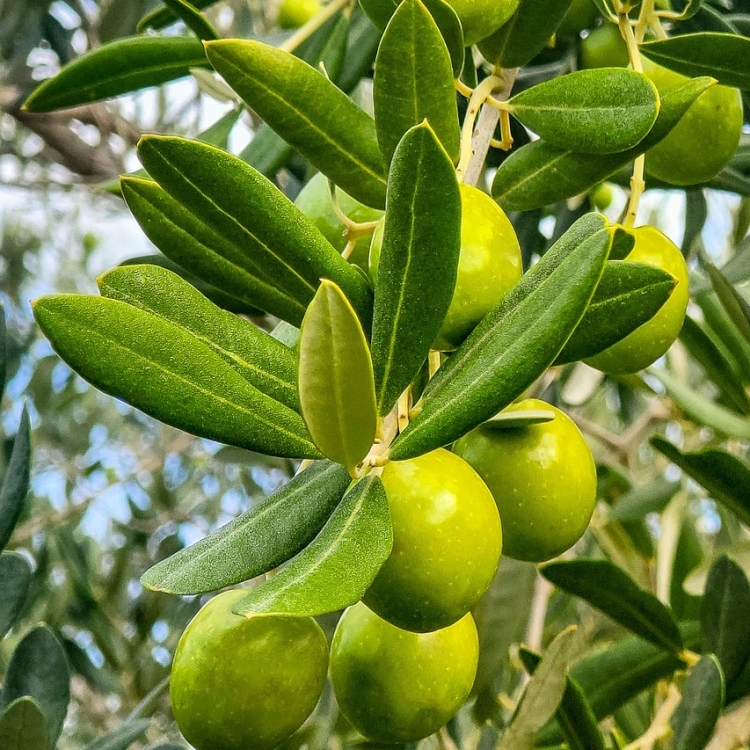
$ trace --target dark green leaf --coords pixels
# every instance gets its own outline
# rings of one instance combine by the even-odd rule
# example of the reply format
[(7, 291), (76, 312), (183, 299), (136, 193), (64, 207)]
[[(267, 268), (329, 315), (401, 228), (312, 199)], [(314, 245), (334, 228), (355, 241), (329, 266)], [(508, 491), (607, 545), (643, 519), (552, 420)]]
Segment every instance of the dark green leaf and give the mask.
[(98, 282), (103, 296), (122, 301), (165, 319), (195, 336), (210, 348), (257, 389), (296, 411), (300, 410), (297, 383), (297, 358), (293, 351), (256, 326), (233, 314), (220, 309), (189, 284), (171, 271), (151, 265), (137, 266), (121, 266), (99, 278)]
[(750, 345), (737, 329), (715, 293), (712, 291), (704, 292), (695, 297), (695, 301), (701, 309), (708, 328), (709, 333), (714, 334), (716, 342), (733, 364), (735, 371), (744, 384), (750, 383)]
[(6, 711), (0, 718), (0, 747), (4, 750), (48, 750), (50, 743), (46, 720), (43, 712), (37, 701), (27, 695), (17, 699), (7, 707)]
[(42, 83), (31, 95), (24, 104), (25, 109), (32, 112), (42, 112), (85, 104), (145, 88), (162, 84), (189, 74), (190, 69), (207, 65), (203, 47), (200, 41), (192, 38), (155, 36), (129, 38), (116, 41), (89, 52), (67, 65), (55, 76)]
[(683, 697), (672, 717), (671, 723), (674, 733), (672, 744), (673, 750), (703, 750), (711, 737), (723, 705), (725, 692), (725, 681), (718, 659), (712, 653), (702, 657), (698, 663), (692, 668), (683, 688)]
[(67, 711), (70, 694), (69, 685), (70, 676), (65, 652), (50, 628), (41, 624), (29, 632), (18, 645), (8, 667), (0, 698), (0, 707), (6, 707), (25, 695), (34, 698), (43, 712), (49, 733), (49, 746), (54, 747), (61, 732)]
[(750, 660), (750, 585), (742, 568), (724, 554), (712, 565), (707, 581), (701, 608), (701, 622), (704, 651), (715, 654), (719, 660), (728, 683), (731, 684)]
[(596, 154), (609, 154), (623, 152), (636, 146), (650, 131), (656, 120), (659, 109), (659, 98), (655, 87), (645, 75), (622, 68), (603, 68), (574, 72), (534, 86), (513, 97), (508, 104), (511, 114), (528, 127), (535, 131), (552, 146), (581, 153)]
[(570, 8), (573, 0), (521, 0), (520, 4), (511, 19), (496, 32), (487, 38), (479, 42), (478, 46), (483, 56), (490, 62), (503, 68), (523, 67), (533, 60), (549, 44), (550, 40)]
[(655, 62), (689, 77), (710, 76), (717, 79), (720, 84), (743, 89), (750, 89), (750, 39), (731, 33), (704, 32), (682, 35), (663, 40), (648, 42), (640, 46), (641, 52)]
[(181, 595), (207, 593), (248, 580), (276, 568), (298, 553), (313, 540), (335, 509), (349, 484), (350, 477), (343, 466), (324, 461), (315, 463), (259, 504), (195, 544), (180, 551), (154, 566), (142, 576), (141, 582), (146, 588)]
[(31, 457), (31, 430), (28, 409), (24, 406), (10, 459), (7, 466), (0, 491), (0, 550), (4, 549), (11, 537), (22, 511), (29, 488)]
[(219, 38), (217, 32), (199, 11), (193, 3), (185, 0), (162, 0), (165, 6), (177, 16), (184, 21), (186, 26), (201, 40), (214, 40)]
[(346, 494), (340, 504), (315, 540), (272, 577), (250, 591), (234, 608), (235, 613), (247, 615), (268, 612), (275, 612), (305, 616), (314, 616), (342, 609), (359, 601), (391, 553), (393, 538), (387, 496), (379, 478), (371, 474), (357, 482)]
[(750, 306), (731, 284), (727, 281), (719, 270), (711, 262), (703, 261), (715, 292), (737, 329), (750, 344)]
[[(389, 164), (399, 142), (406, 132), (426, 119), (454, 164), (458, 161), (460, 132), (452, 68), (447, 48), (438, 28), (429, 12), (420, 0), (404, 0), (392, 17), (381, 40), (375, 65), (374, 88), (373, 92), (376, 128), (380, 147), (385, 163)], [(431, 62), (428, 66), (423, 63), (426, 58)]]
[(389, 174), (386, 217), (376, 285), (372, 343), (372, 353), (379, 415), (387, 414), (422, 366), (441, 327), (454, 293), (461, 239), (461, 198), (453, 166), (429, 125), (425, 123), (412, 129), (406, 134), (396, 150)]
[(685, 257), (689, 257), (695, 243), (700, 240), (700, 236), (708, 217), (708, 205), (704, 191), (700, 189), (686, 190), (685, 230), (681, 247), (681, 251)]
[(556, 365), (585, 359), (601, 352), (622, 339), (653, 317), (668, 299), (676, 284), (676, 279), (665, 271), (651, 266), (627, 261), (608, 261), (593, 298), (580, 323), (555, 361)]
[(698, 97), (714, 83), (713, 79), (701, 78), (670, 89), (661, 98), (661, 105), (657, 119), (649, 134), (634, 149), (615, 155), (601, 155), (579, 154), (569, 150), (561, 150), (541, 140), (530, 143), (512, 154), (499, 168), (492, 186), (492, 194), (505, 209), (523, 211), (544, 207), (586, 192), (616, 173), (667, 136)]
[(609, 521), (635, 521), (643, 519), (647, 514), (655, 512), (660, 513), (683, 484), (679, 481), (670, 481), (662, 477), (658, 477), (648, 484), (632, 489), (624, 495), (613, 505), (608, 514)]
[(17, 620), (25, 602), (31, 576), (31, 568), (24, 557), (15, 553), (3, 553), (0, 557), (0, 640), (4, 637)]
[(141, 139), (138, 153), (148, 172), (171, 196), (235, 248), (234, 258), (245, 258), (245, 268), (258, 278), (306, 306), (312, 299), (321, 278), (326, 278), (338, 284), (350, 299), (366, 324), (370, 321), (371, 296), (368, 284), (362, 276), (340, 256), (315, 226), (266, 178), (241, 160), (219, 149), (194, 141), (173, 137), (149, 136)]
[(114, 730), (97, 739), (85, 747), (84, 750), (126, 750), (144, 733), (151, 723), (149, 720), (131, 720)]
[(158, 419), (199, 436), (273, 455), (302, 458), (318, 456), (301, 419), (297, 413), (258, 391), (204, 343), (183, 329), (161, 318), (122, 302), (105, 298), (70, 295), (45, 297), (36, 302), (34, 310), (38, 324), (62, 358), (83, 377), (106, 393), (122, 399)]
[(382, 209), (385, 197), (385, 169), (377, 142), (374, 121), (318, 71), (286, 52), (255, 41), (226, 40), (206, 43), (206, 51), (212, 65), (250, 106), (280, 135), (315, 166), (349, 194), (367, 205)]
[(683, 648), (682, 637), (670, 610), (651, 593), (641, 588), (621, 569), (607, 560), (579, 559), (549, 563), (539, 570), (549, 581), (568, 593), (583, 599), (626, 628), (666, 650), (676, 652)]
[(590, 214), (577, 222), (544, 256), (482, 321), (430, 381), (418, 406), (418, 414), (394, 442), (390, 455), (395, 460), (413, 457), (451, 442), (504, 409), (550, 366), (583, 316), (601, 276), (611, 243), (611, 235), (602, 216)]
[[(569, 746), (570, 750), (604, 750), (604, 741), (595, 716), (589, 702), (580, 686), (572, 676), (568, 675), (565, 690), (559, 707), (556, 713), (556, 718), (562, 729)], [(541, 656), (522, 646), (519, 651), (519, 656), (529, 674), (533, 675), (541, 660)]]
[(315, 443), (325, 456), (344, 465), (351, 471), (367, 455), (374, 441), (377, 425), (377, 411), (372, 363), (366, 338), (354, 311), (339, 288), (333, 283), (324, 279), (304, 318), (300, 334), (299, 375), (300, 399), (304, 420)]

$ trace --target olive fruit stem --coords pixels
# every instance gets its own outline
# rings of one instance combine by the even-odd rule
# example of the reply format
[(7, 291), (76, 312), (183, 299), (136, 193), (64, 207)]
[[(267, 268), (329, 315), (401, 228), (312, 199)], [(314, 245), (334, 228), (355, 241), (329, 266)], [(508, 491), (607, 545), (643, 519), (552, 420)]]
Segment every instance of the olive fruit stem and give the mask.
[(480, 109), (494, 89), (502, 85), (502, 79), (492, 73), (484, 79), (472, 92), (468, 105), (461, 133), (459, 162), (456, 170), (459, 182), (463, 181), (464, 175), (475, 154), (473, 147), (474, 126)]
[(398, 432), (400, 433), (405, 430), (409, 423), (409, 416), (412, 398), (411, 387), (410, 385), (400, 396), (397, 403), (397, 418)]
[(473, 89), (458, 78), (454, 79), (455, 86), (458, 92), (463, 96), (468, 99), (470, 99), (473, 93), (474, 89)]
[[(353, 244), (360, 238), (372, 234), (379, 222), (374, 221), (358, 223), (349, 218), (343, 211), (340, 206), (336, 192), (336, 187), (332, 180), (328, 179), (328, 187), (334, 211), (337, 217), (345, 227), (344, 235), (348, 242)], [(352, 251), (353, 247), (347, 251), (346, 247), (342, 254), (345, 253), (344, 258), (348, 258)]]
[(428, 358), (429, 378), (432, 379), (437, 372), (441, 365), (441, 354), (439, 350), (431, 349), (429, 353)]
[(643, 735), (624, 747), (624, 750), (653, 750), (657, 742), (671, 732), (670, 723), (671, 718), (681, 699), (681, 694), (677, 687), (672, 683), (669, 687), (667, 697), (657, 711), (654, 720)]
[(279, 49), (286, 52), (292, 52), (303, 42), (307, 39), (329, 20), (333, 16), (340, 10), (348, 5), (352, 4), (352, 0), (334, 0), (325, 6), (305, 24), (295, 32), (280, 45)]

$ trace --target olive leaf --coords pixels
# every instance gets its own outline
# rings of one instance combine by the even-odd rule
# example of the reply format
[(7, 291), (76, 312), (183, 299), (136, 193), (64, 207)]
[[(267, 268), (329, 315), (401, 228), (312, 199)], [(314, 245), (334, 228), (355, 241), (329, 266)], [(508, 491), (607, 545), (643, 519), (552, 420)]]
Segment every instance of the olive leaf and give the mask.
[(56, 351), (75, 371), (105, 393), (122, 399), (159, 420), (202, 437), (273, 455), (302, 458), (319, 456), (298, 413), (259, 391), (197, 337), (164, 319), (118, 300), (77, 295), (57, 295), (39, 299), (33, 308), (36, 320)]
[(655, 123), (659, 109), (659, 97), (655, 86), (644, 74), (617, 67), (579, 71), (555, 78), (527, 89), (511, 98), (507, 105), (510, 113), (525, 125), (538, 133), (543, 140), (555, 147), (581, 153), (608, 154), (623, 152), (636, 146), (649, 132)]
[(321, 73), (289, 53), (256, 41), (222, 40), (206, 43), (206, 53), (211, 64), (248, 105), (280, 135), (315, 166), (349, 194), (367, 205), (383, 209), (385, 196), (385, 169), (377, 142), (374, 121)]
[(554, 411), (546, 409), (530, 409), (524, 410), (503, 411), (483, 423), (483, 426), (492, 429), (513, 429), (530, 425), (547, 423), (553, 421), (556, 415)]
[(348, 492), (314, 541), (273, 576), (253, 589), (235, 605), (233, 612), (245, 615), (269, 612), (309, 616), (315, 616), (342, 609), (360, 600), (391, 553), (393, 538), (388, 502), (383, 484), (377, 476), (370, 474), (357, 482)]
[(215, 30), (193, 3), (186, 0), (162, 0), (165, 6), (184, 22), (187, 27), (201, 40), (214, 40), (219, 38), (219, 34)]
[(5, 548), (21, 515), (29, 488), (31, 461), (31, 429), (28, 408), (24, 405), (18, 430), (14, 442), (10, 458), (6, 468), (0, 493), (0, 551)]
[(388, 183), (388, 204), (376, 284), (372, 342), (372, 354), (379, 415), (387, 414), (422, 366), (441, 327), (454, 293), (461, 242), (461, 199), (453, 166), (428, 123), (410, 129), (397, 148), (391, 166)]
[(15, 623), (23, 608), (31, 578), (31, 569), (26, 559), (17, 553), (1, 553), (0, 558), (0, 641)]
[(710, 739), (723, 706), (725, 694), (725, 681), (720, 664), (715, 655), (709, 654), (701, 657), (700, 661), (691, 669), (682, 691), (682, 698), (671, 719), (671, 725), (674, 731), (672, 747), (676, 750), (703, 750)]
[[(126, 723), (100, 737), (87, 745), (83, 750), (127, 750), (149, 727), (151, 723), (148, 719), (136, 719), (130, 718)], [(170, 745), (164, 746), (160, 745), (155, 748), (149, 747), (148, 750), (174, 750)], [(175, 746), (181, 750), (185, 749), (181, 746)]]
[(110, 43), (83, 55), (67, 65), (56, 75), (42, 83), (25, 102), (24, 109), (33, 112), (44, 112), (81, 105), (168, 82), (189, 74), (191, 68), (206, 67), (207, 63), (202, 43), (194, 38), (153, 36), (127, 38)]
[(366, 338), (355, 312), (340, 289), (332, 282), (324, 279), (304, 318), (301, 329), (299, 349), (299, 383), (302, 414), (313, 440), (324, 455), (352, 470), (367, 455), (374, 441), (377, 424), (377, 412), (372, 362)]
[(151, 265), (122, 266), (107, 273), (98, 279), (101, 292), (106, 297), (122, 301), (165, 319), (189, 332), (210, 348), (257, 389), (295, 411), (300, 411), (297, 383), (297, 358), (293, 351), (254, 325), (233, 314), (220, 309), (188, 283), (169, 270)]
[(146, 588), (181, 595), (206, 593), (248, 580), (276, 568), (306, 547), (320, 531), (340, 501), (351, 479), (345, 467), (322, 460), (313, 464), (263, 501), (205, 538), (173, 555), (149, 569), (140, 580)]
[(22, 696), (12, 702), (0, 717), (0, 746), (5, 750), (49, 750), (50, 744), (49, 734), (44, 713), (36, 700), (29, 696)]
[[(381, 41), (376, 59), (373, 91), (375, 118), (378, 140), (385, 163), (389, 165), (400, 140), (409, 129), (427, 119), (435, 134), (446, 150), (454, 164), (458, 162), (460, 131), (453, 75), (449, 53), (435, 21), (420, 0), (404, 0), (389, 22)], [(429, 66), (422, 62), (429, 58)]]

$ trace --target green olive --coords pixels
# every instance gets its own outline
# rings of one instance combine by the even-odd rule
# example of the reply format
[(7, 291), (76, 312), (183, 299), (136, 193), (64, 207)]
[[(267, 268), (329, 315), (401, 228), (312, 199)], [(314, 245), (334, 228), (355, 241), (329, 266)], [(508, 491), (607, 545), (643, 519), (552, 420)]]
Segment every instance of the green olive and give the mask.
[(419, 634), (400, 629), (378, 617), (360, 602), (346, 611), (337, 626), (331, 649), (331, 677), (338, 704), (345, 717), (366, 737), (377, 742), (394, 743), (413, 742), (430, 735), (446, 724), (463, 704), (469, 695), (476, 675), (479, 645), (476, 627), (470, 613), (449, 627), (435, 632)]
[(313, 711), (324, 687), (328, 663), (327, 642), (321, 629), (312, 618), (277, 615), (238, 616), (231, 612), (232, 606), (247, 593), (242, 590), (231, 590), (212, 598), (198, 613), (185, 630), (177, 647), (171, 672), (170, 693), (174, 717), (185, 738), (198, 750), (270, 750), (295, 732)]
[[(693, 104), (671, 132), (659, 143), (647, 152), (645, 166), (647, 174), (669, 184), (687, 186), (708, 181), (717, 175), (731, 160), (738, 146), (743, 126), (743, 109), (741, 92), (737, 89), (719, 85), (714, 85), (704, 92)], [(652, 81), (660, 93), (687, 82), (688, 78), (644, 59), (644, 72)]]
[(583, 69), (613, 67), (626, 67), (629, 63), (629, 57), (626, 44), (622, 38), (617, 25), (608, 22), (602, 27), (593, 30), (580, 42), (580, 67)]
[(599, 15), (598, 11), (592, 0), (573, 0), (572, 4), (556, 32), (558, 37), (562, 37), (577, 34), (585, 29), (589, 29), (593, 27)]
[(397, 626), (419, 632), (431, 631), (454, 623), (466, 614), (488, 588), (496, 571), (502, 549), (502, 533), (499, 515), (491, 494), (478, 475), (466, 462), (443, 448), (413, 459), (387, 463), (381, 476), (388, 498), (394, 537), (393, 551), (362, 600), (380, 616)]
[(521, 427), (499, 429), (481, 425), (455, 443), (454, 451), (471, 465), (483, 479), (495, 498), (503, 524), (505, 554), (516, 559), (537, 562), (548, 560), (567, 550), (582, 536), (590, 521), (596, 502), (597, 477), (595, 464), (587, 443), (574, 422), (560, 410), (542, 401), (531, 399), (510, 406), (506, 411), (552, 410), (556, 418), (549, 422)]
[(665, 270), (677, 279), (677, 284), (670, 297), (655, 316), (635, 330), (625, 338), (594, 357), (587, 360), (588, 364), (607, 373), (618, 374), (634, 373), (650, 365), (667, 351), (679, 334), (684, 321), (689, 295), (689, 285), (686, 263), (680, 250), (660, 231), (652, 227), (645, 226), (630, 230), (635, 235), (635, 246), (625, 260), (647, 264)]
[(279, 27), (283, 29), (294, 29), (302, 26), (318, 13), (322, 7), (319, 0), (283, 0), (279, 8), (277, 22)]
[[(476, 188), (461, 184), (460, 189), (462, 205), (461, 246), (455, 291), (441, 329), (433, 345), (434, 349), (451, 350), (457, 348), (479, 322), (505, 295), (520, 280), (522, 273), (522, 261), (519, 243), (511, 223), (501, 208), (486, 194)], [(382, 240), (382, 228), (373, 235), (370, 251), (370, 276), (376, 280)]]

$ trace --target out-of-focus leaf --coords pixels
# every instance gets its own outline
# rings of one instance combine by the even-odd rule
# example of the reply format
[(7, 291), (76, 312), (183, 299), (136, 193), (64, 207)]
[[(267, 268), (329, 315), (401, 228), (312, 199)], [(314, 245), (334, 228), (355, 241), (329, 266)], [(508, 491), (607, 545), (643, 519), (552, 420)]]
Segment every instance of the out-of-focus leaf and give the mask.
[(0, 491), (0, 550), (4, 549), (11, 537), (22, 511), (29, 488), (31, 457), (31, 430), (28, 409), (24, 406), (10, 459), (7, 466)]
[(2, 639), (18, 618), (24, 605), (31, 577), (31, 568), (24, 557), (15, 553), (3, 553), (0, 557), (0, 640)]
[(154, 566), (142, 576), (141, 583), (149, 589), (184, 595), (205, 593), (248, 580), (276, 568), (304, 549), (320, 531), (338, 504), (351, 479), (344, 467), (325, 461), (315, 463), (259, 504), (195, 544), (180, 551)]
[(731, 284), (727, 281), (719, 270), (711, 262), (704, 262), (714, 289), (720, 301), (729, 315), (737, 329), (749, 343), (750, 341), (750, 306)]
[[(141, 33), (148, 29), (159, 30), (179, 20), (178, 16), (168, 7), (158, 7), (143, 17), (138, 24), (137, 31)], [(202, 10), (216, 3), (218, 0), (191, 0), (191, 4), (198, 10)]]
[(44, 713), (35, 699), (29, 696), (23, 696), (13, 701), (7, 708), (0, 718), (0, 746), (5, 750), (48, 750), (50, 746), (50, 740)]
[(684, 685), (682, 699), (671, 718), (671, 725), (674, 731), (672, 746), (674, 750), (703, 750), (711, 736), (722, 709), (725, 693), (725, 682), (720, 663), (714, 654), (707, 654), (692, 668)]
[(177, 16), (184, 21), (187, 27), (201, 40), (205, 41), (218, 39), (219, 35), (216, 31), (200, 12), (193, 3), (185, 0), (162, 0), (165, 6)]
[(311, 544), (272, 577), (251, 590), (233, 609), (236, 613), (250, 616), (257, 613), (274, 612), (306, 616), (315, 616), (342, 609), (359, 601), (390, 554), (393, 546), (393, 537), (387, 497), (381, 479), (371, 474), (360, 480), (349, 490), (320, 533)]
[(648, 513), (661, 512), (667, 504), (681, 487), (681, 481), (670, 481), (662, 477), (658, 477), (648, 484), (631, 490), (624, 495), (613, 505), (608, 514), (609, 521), (633, 521), (643, 519)]
[(151, 722), (148, 720), (131, 720), (87, 745), (83, 750), (127, 750), (136, 740), (140, 738), (149, 726)]

